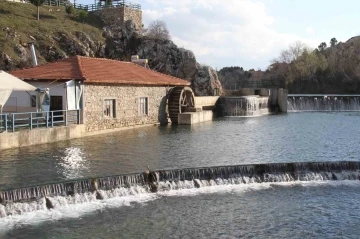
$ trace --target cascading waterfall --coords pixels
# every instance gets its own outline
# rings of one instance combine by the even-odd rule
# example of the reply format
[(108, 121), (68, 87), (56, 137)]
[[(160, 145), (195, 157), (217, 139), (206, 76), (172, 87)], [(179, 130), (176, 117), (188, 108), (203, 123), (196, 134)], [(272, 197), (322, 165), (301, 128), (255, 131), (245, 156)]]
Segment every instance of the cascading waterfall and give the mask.
[(360, 162), (354, 162), (345, 161), (341, 162), (284, 163), (241, 165), (165, 170), (157, 170), (146, 173), (139, 173), (105, 177), (93, 179), (85, 179), (24, 188), (6, 190), (0, 192), (0, 217), (5, 217), (9, 215), (17, 215), (33, 211), (60, 207), (65, 205), (96, 201), (100, 199), (106, 199), (131, 195), (150, 194), (153, 190), (152, 186), (156, 184), (156, 191), (160, 192), (164, 191), (186, 189), (220, 185), (262, 183), (269, 182), (319, 181), (332, 180), (360, 180)]
[(270, 97), (259, 96), (256, 95), (252, 96), (230, 97), (225, 97), (221, 99), (221, 107), (222, 115), (226, 117), (252, 116), (261, 116), (259, 115), (269, 114), (268, 101)]
[(360, 111), (360, 95), (296, 95), (288, 94), (288, 110), (291, 111)]

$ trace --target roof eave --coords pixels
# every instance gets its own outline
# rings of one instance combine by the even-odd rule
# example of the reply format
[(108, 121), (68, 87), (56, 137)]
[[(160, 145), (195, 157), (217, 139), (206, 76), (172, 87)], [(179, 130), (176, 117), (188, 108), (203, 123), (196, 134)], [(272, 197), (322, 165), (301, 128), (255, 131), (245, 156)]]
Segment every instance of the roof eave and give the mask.
[(120, 83), (108, 82), (101, 81), (97, 82), (91, 81), (90, 82), (84, 81), (85, 84), (90, 84), (88, 85), (95, 84), (99, 84), (116, 85), (121, 85), (126, 86), (130, 85), (135, 86), (157, 86), (161, 87), (178, 86), (189, 86), (192, 84), (188, 83), (183, 84), (181, 83), (173, 83), (169, 84), (163, 83), (159, 84), (155, 83), (139, 82), (134, 83), (130, 83), (118, 82)]

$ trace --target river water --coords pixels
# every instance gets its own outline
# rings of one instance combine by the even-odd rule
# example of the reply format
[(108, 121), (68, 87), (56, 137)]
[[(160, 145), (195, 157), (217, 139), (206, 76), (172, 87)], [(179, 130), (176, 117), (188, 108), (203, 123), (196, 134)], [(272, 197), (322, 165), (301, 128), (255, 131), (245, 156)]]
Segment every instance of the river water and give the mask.
[[(311, 237), (324, 238), (360, 238), (360, 230), (359, 181), (315, 181), (301, 182), (297, 181), (273, 183), (257, 183), (241, 185), (220, 185), (209, 187), (164, 191), (153, 194), (137, 192), (123, 197), (114, 197), (103, 200), (86, 200), (82, 203), (65, 204), (50, 210), (40, 210), (28, 213), (0, 218), (0, 238), (203, 238), (237, 238), (241, 237), (264, 238), (307, 238)], [(148, 127), (51, 144), (0, 152), (0, 190), (66, 180), (144, 171), (148, 167), (152, 169), (163, 169), (261, 163), (331, 161), (359, 161), (360, 149), (360, 128), (358, 124), (359, 112), (310, 112), (247, 118), (224, 118), (211, 122), (190, 126)]]

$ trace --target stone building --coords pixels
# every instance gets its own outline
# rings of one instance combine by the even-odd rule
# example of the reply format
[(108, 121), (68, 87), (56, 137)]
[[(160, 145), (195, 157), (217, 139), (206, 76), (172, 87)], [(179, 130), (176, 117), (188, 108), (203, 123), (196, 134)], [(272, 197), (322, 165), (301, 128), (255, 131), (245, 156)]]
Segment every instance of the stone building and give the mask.
[[(71, 101), (75, 99), (79, 108), (82, 113), (82, 120), (85, 125), (86, 131), (92, 131), (116, 128), (126, 126), (155, 123), (163, 123), (167, 122), (166, 104), (167, 94), (172, 87), (179, 86), (188, 86), (190, 83), (181, 79), (159, 73), (132, 63), (106, 59), (84, 57), (80, 56), (75, 56), (52, 63), (45, 64), (40, 66), (9, 72), (19, 78), (29, 83), (37, 86), (41, 85), (50, 89), (50, 96), (58, 101), (57, 110), (63, 110), (72, 109), (73, 105)], [(75, 82), (76, 88), (68, 88), (69, 82)], [(75, 89), (75, 97), (69, 98), (73, 93), (68, 89)], [(15, 93), (12, 97), (20, 97), (19, 93)], [(30, 98), (27, 96), (29, 107), (31, 106)], [(51, 92), (52, 87), (56, 88), (56, 91)]]
[(102, 8), (96, 11), (95, 10), (95, 14), (99, 16), (106, 26), (124, 26), (125, 22), (129, 20), (131, 20), (135, 25), (136, 29), (142, 29), (143, 25), (142, 20), (142, 16), (141, 5), (139, 4), (130, 3), (119, 1), (114, 1), (112, 7), (108, 7)]

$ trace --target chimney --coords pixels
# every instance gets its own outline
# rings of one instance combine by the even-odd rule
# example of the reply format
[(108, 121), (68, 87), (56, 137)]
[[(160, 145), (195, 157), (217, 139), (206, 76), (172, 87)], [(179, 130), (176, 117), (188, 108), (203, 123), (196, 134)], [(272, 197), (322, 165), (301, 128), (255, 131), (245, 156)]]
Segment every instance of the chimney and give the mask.
[(33, 66), (37, 66), (38, 65), (37, 60), (36, 54), (35, 50), (34, 43), (29, 43), (30, 47), (31, 55), (32, 58), (32, 62)]

